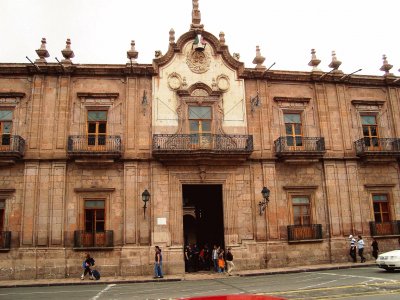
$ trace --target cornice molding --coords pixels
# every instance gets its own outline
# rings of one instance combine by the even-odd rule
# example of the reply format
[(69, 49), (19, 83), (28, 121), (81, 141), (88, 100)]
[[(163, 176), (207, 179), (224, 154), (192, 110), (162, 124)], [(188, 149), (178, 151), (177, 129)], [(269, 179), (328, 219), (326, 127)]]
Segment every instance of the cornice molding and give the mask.
[(25, 97), (26, 94), (22, 92), (0, 92), (0, 98), (21, 98)]

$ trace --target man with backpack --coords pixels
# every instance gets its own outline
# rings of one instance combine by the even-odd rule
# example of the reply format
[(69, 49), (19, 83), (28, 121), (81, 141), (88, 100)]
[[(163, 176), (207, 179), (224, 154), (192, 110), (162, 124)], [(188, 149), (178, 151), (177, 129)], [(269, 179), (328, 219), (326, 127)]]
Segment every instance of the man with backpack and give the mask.
[(89, 272), (89, 279), (93, 280), (94, 279), (95, 279), (92, 273), (91, 267), (94, 266), (95, 262), (95, 260), (91, 257), (89, 253), (86, 253), (85, 259), (82, 264), (82, 266), (84, 270), (84, 272), (81, 276), (81, 280), (84, 280), (84, 278)]

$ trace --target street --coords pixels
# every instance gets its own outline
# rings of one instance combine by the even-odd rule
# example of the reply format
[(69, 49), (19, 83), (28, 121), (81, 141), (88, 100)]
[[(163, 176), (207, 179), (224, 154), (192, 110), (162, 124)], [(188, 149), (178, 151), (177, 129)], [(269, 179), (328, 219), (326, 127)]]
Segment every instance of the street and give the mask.
[(174, 299), (214, 295), (233, 294), (245, 294), (274, 295), (289, 299), (386, 299), (400, 299), (400, 288), (399, 284), (400, 272), (387, 272), (374, 267), (366, 267), (364, 268), (356, 268), (297, 273), (242, 277), (236, 276), (228, 277), (222, 274), (220, 278), (203, 280), (187, 280), (171, 282), (156, 282), (120, 284), (60, 286), (40, 287), (6, 288), (0, 289), (0, 299), (55, 299), (59, 300), (70, 299), (84, 299), (89, 300), (112, 299)]

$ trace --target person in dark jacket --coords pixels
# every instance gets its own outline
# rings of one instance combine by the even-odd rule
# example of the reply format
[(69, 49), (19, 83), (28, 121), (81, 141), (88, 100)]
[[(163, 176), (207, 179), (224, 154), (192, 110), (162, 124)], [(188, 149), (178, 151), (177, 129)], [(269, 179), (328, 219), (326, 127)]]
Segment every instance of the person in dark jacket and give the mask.
[(375, 259), (379, 258), (378, 257), (379, 249), (378, 243), (374, 237), (372, 244), (371, 243), (372, 250), (372, 254)]
[(95, 264), (95, 260), (91, 257), (89, 253), (86, 253), (85, 259), (83, 262), (82, 266), (84, 270), (84, 272), (81, 276), (81, 280), (83, 280), (87, 273), (88, 274), (89, 272), (89, 279), (93, 280), (94, 279), (91, 268)]
[(226, 259), (227, 271), (227, 272), (229, 276), (233, 275), (231, 273), (235, 266), (233, 262), (233, 254), (231, 252), (231, 248), (228, 248), (227, 251), (225, 258)]

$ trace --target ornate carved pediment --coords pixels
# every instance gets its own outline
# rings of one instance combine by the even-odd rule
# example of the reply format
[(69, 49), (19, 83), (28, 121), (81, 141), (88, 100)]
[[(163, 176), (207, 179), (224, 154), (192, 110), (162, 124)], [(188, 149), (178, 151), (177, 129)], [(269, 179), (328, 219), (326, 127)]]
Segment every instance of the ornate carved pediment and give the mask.
[(385, 101), (383, 100), (371, 100), (368, 99), (364, 100), (352, 100), (351, 103), (355, 106), (357, 110), (367, 110), (376, 111), (381, 109), (385, 103)]

